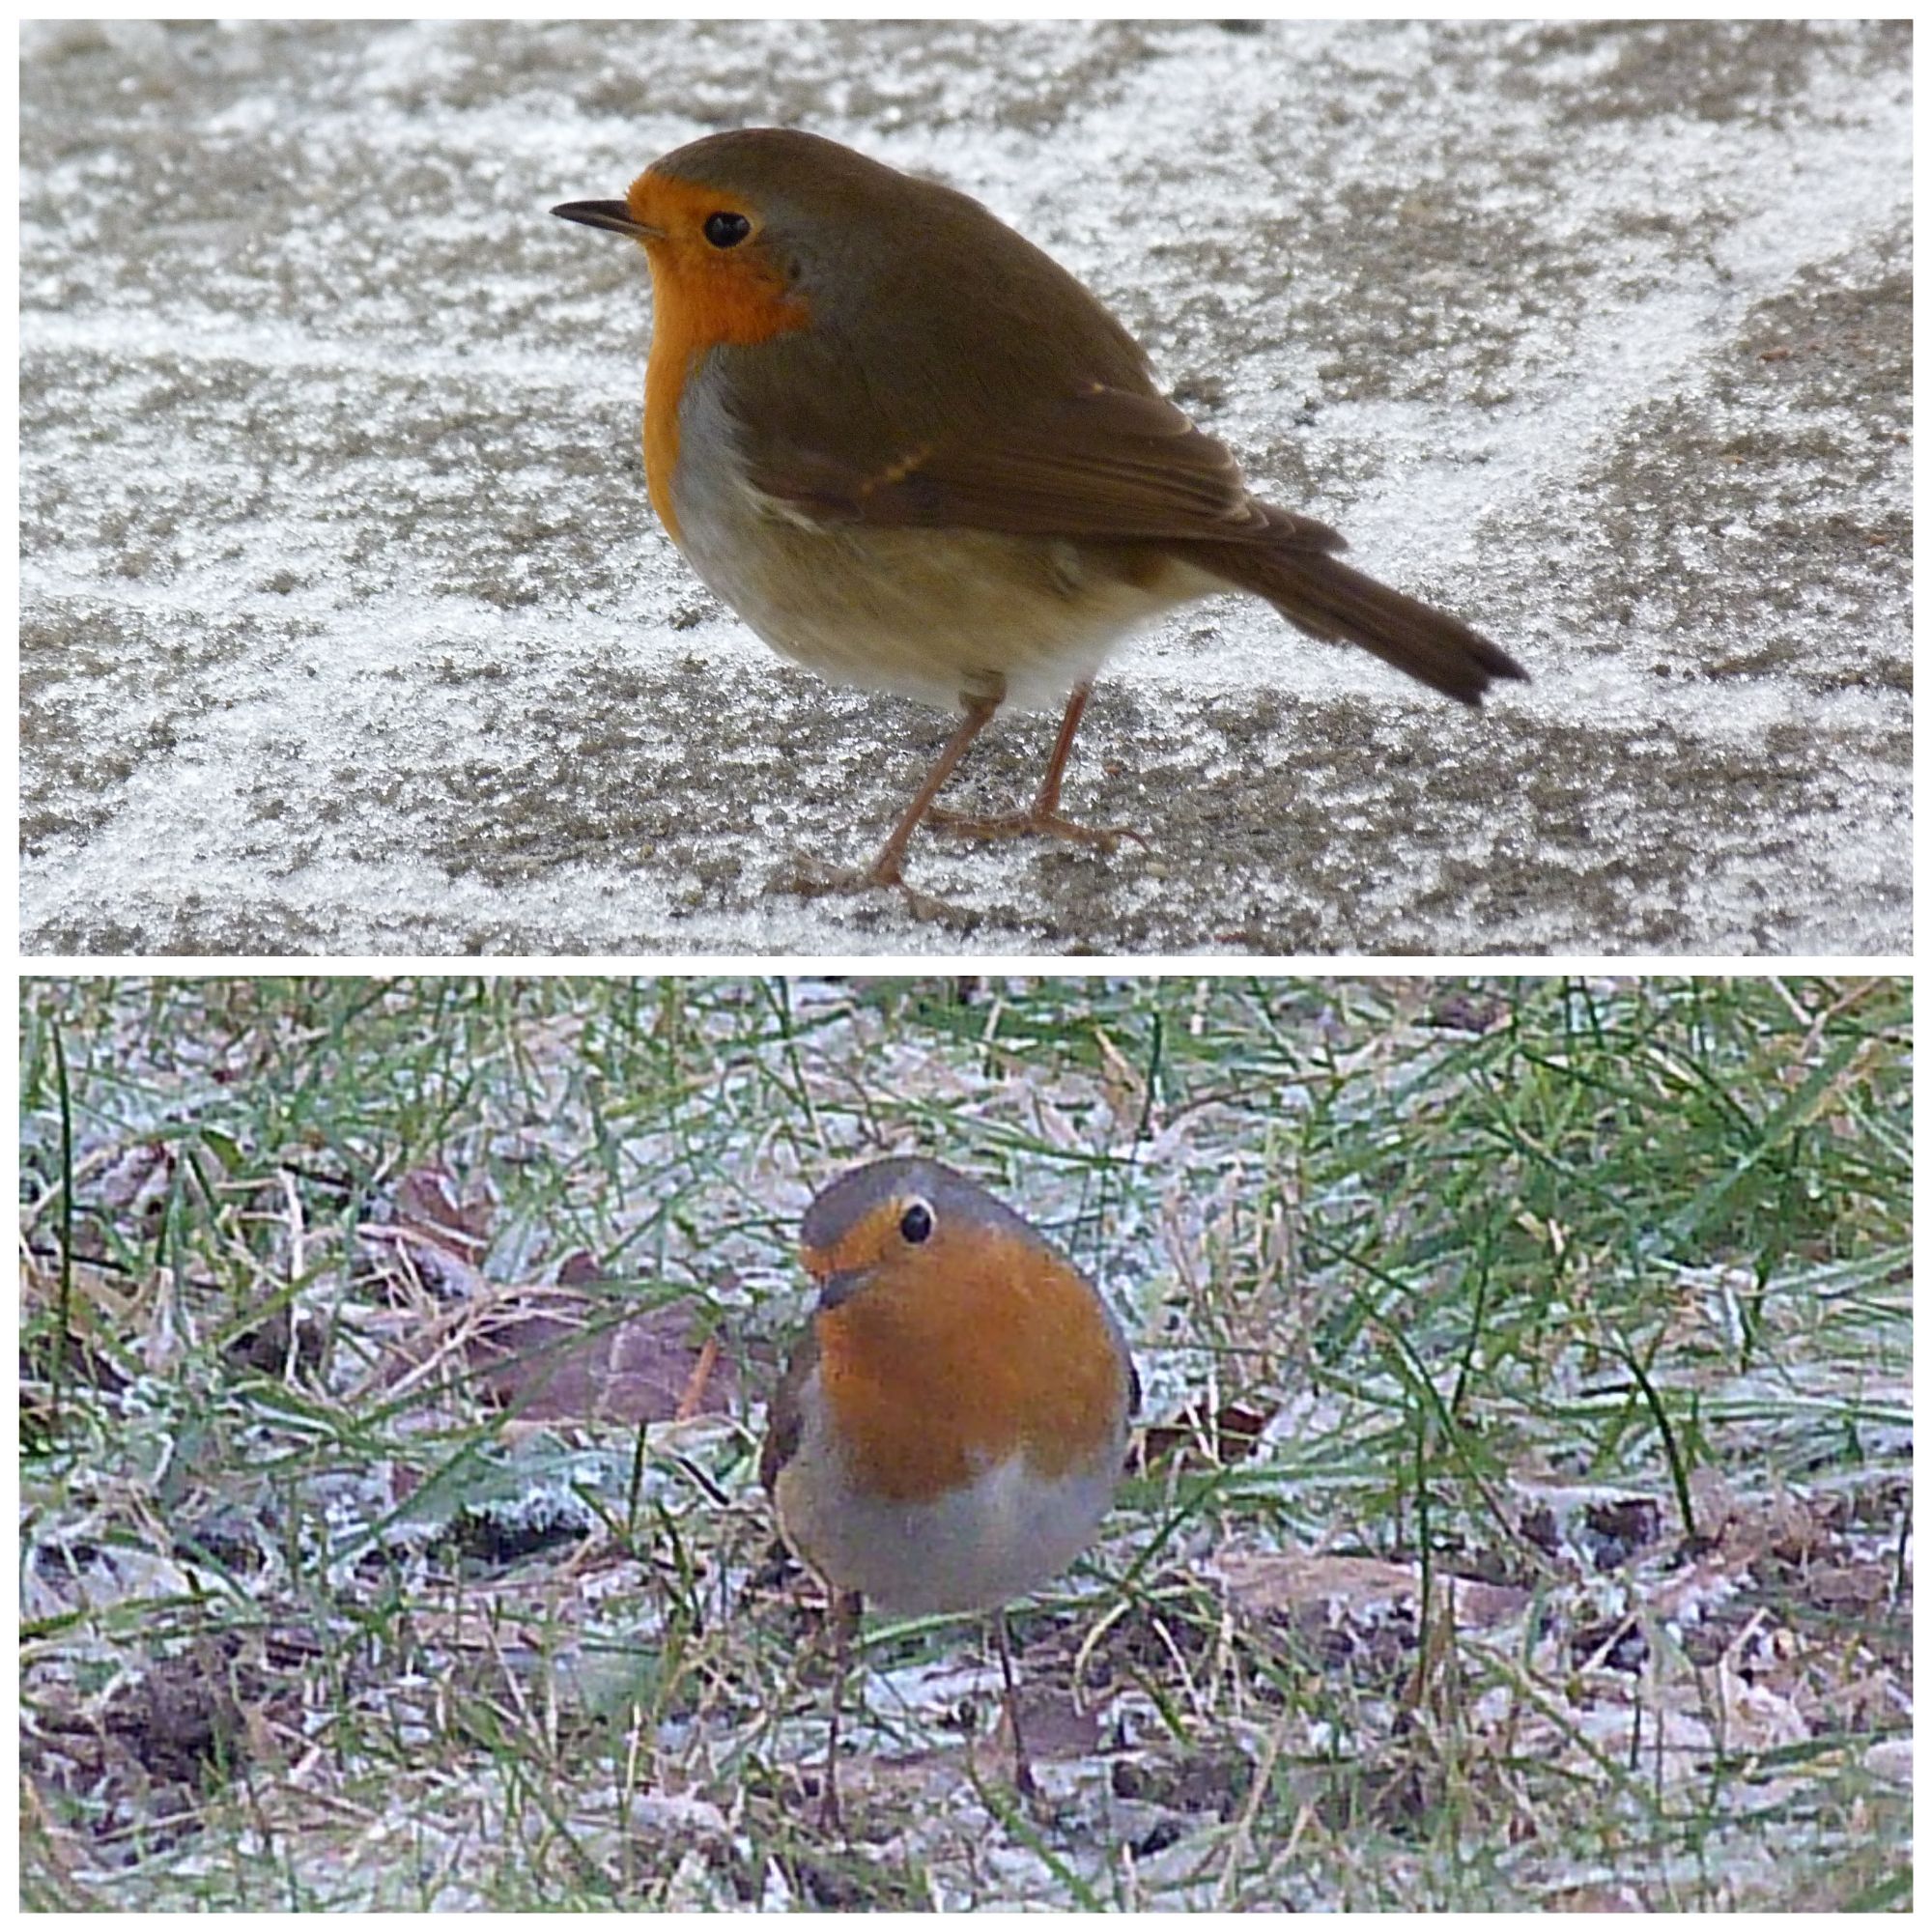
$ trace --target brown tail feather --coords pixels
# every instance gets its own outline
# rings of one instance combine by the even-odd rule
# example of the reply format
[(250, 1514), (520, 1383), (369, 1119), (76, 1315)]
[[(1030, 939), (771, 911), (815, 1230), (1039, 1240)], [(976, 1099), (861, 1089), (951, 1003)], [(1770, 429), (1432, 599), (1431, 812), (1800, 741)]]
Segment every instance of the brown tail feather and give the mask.
[(1268, 600), (1291, 623), (1319, 639), (1355, 643), (1452, 698), (1476, 705), (1493, 679), (1527, 679), (1527, 674), (1506, 652), (1459, 619), (1394, 589), (1305, 544), (1230, 544), (1199, 554), (1200, 562), (1231, 582)]

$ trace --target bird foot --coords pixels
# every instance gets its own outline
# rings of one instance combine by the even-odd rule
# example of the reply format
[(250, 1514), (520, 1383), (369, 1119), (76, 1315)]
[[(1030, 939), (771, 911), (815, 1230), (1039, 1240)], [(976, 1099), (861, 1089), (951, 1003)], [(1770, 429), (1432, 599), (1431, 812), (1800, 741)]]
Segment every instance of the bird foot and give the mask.
[(847, 1838), (840, 1805), (835, 1789), (828, 1789), (822, 1797), (817, 1812), (817, 1827), (827, 1838)]
[[(1037, 1819), (1046, 1819), (1056, 1807), (1036, 1777), (1029, 1760), (1020, 1757), (1002, 1769), (1010, 1772), (1010, 1788), (1013, 1798), (1026, 1812)], [(980, 1775), (974, 1764), (974, 1755), (969, 1743), (968, 1750), (969, 1776), (976, 1786), (980, 1786)], [(996, 1810), (1001, 1801), (994, 1795), (987, 1795), (986, 1800)]]
[(877, 890), (895, 891), (915, 919), (969, 930), (979, 923), (980, 916), (970, 909), (920, 891), (904, 882), (896, 865), (878, 861), (867, 868), (836, 867), (819, 860), (801, 855), (795, 859), (790, 875), (772, 882), (780, 888), (805, 897), (856, 895)]
[(983, 817), (934, 807), (927, 811), (926, 823), (936, 830), (953, 836), (981, 840), (990, 840), (1020, 837), (1041, 837), (1093, 846), (1111, 854), (1122, 839), (1130, 839), (1150, 850), (1150, 840), (1137, 829), (1127, 826), (1097, 827), (1080, 824), (1052, 810), (1043, 810), (1038, 808)]

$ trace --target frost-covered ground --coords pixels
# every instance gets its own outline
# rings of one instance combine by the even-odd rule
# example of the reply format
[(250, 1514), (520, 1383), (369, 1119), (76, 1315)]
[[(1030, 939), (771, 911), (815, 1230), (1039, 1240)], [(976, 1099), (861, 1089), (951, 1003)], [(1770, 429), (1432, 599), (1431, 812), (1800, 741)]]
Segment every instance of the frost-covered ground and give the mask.
[[(1905, 24), (1568, 26), (663, 23), (28, 28), (21, 90), (22, 924), (30, 952), (225, 952), (1037, 950), (1904, 951), (1910, 947), (1910, 30)], [(1469, 615), (1536, 673), (1472, 718), (1362, 658), (1303, 641), (1251, 600), (1199, 606), (1120, 655), (1090, 714), (1067, 794), (1077, 813), (1144, 826), (1151, 851), (915, 846), (912, 877), (966, 916), (922, 923), (893, 896), (806, 901), (773, 887), (801, 854), (855, 862), (874, 848), (951, 721), (913, 705), (831, 688), (777, 661), (691, 578), (647, 510), (635, 435), (648, 303), (637, 252), (547, 215), (556, 200), (615, 195), (651, 156), (713, 128), (772, 120), (807, 126), (974, 191), (1087, 279), (1151, 349), (1162, 378), (1272, 497), (1340, 526), (1364, 567)], [(1008, 719), (972, 759), (962, 795), (999, 802), (1031, 788), (1051, 721)]]

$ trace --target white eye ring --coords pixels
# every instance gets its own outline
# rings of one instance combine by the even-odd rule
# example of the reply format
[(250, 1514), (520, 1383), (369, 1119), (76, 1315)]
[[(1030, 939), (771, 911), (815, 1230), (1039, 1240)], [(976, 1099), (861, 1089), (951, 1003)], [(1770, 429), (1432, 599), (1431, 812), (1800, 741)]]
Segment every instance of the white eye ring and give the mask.
[(898, 1227), (901, 1237), (910, 1244), (921, 1245), (929, 1238), (934, 1229), (934, 1217), (929, 1204), (922, 1198), (915, 1197), (906, 1203), (899, 1220)]

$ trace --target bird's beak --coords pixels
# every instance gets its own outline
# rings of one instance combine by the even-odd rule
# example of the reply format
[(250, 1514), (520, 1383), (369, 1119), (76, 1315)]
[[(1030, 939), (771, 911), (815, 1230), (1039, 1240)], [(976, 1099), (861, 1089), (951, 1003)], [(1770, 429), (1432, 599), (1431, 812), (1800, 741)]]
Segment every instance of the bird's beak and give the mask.
[(822, 1277), (819, 1284), (818, 1312), (831, 1312), (848, 1300), (872, 1278), (874, 1270), (867, 1266), (834, 1271)]
[(663, 238), (663, 231), (636, 220), (624, 200), (575, 202), (556, 206), (551, 212), (559, 217), (620, 234), (640, 242)]

